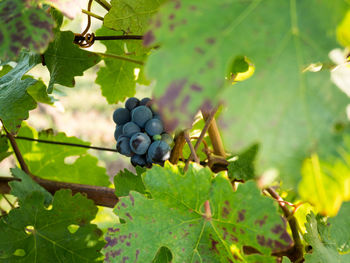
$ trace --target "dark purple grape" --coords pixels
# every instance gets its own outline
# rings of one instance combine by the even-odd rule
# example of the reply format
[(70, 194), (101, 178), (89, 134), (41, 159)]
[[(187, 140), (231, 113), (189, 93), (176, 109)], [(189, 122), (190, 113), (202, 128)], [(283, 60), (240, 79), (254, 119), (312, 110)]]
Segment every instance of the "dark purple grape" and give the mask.
[(133, 122), (129, 122), (124, 125), (123, 126), (123, 135), (129, 137), (130, 137), (134, 134), (138, 132), (140, 132), (140, 127), (136, 124)]
[(119, 108), (115, 110), (113, 114), (113, 118), (114, 122), (118, 125), (122, 125), (130, 121), (130, 113), (128, 109), (123, 108)]
[(137, 124), (140, 128), (144, 128), (147, 121), (151, 119), (153, 114), (152, 115), (152, 111), (146, 106), (139, 106), (132, 110), (131, 115), (132, 121)]
[(123, 135), (123, 125), (118, 125), (115, 130), (114, 135), (115, 140), (117, 141), (120, 136)]
[(144, 155), (139, 155), (135, 154), (135, 155), (131, 157), (131, 164), (136, 167), (137, 166), (139, 166), (143, 167), (147, 165), (146, 156)]
[(149, 101), (151, 101), (151, 99), (147, 97), (145, 98), (144, 98), (140, 101), (140, 105), (142, 105), (146, 106)]
[(147, 153), (148, 155), (148, 159), (151, 160), (153, 161), (151, 162), (162, 162), (168, 160), (170, 157), (170, 146), (165, 142), (161, 140), (159, 141), (155, 141), (150, 145)]
[(128, 99), (125, 103), (125, 107), (130, 111), (131, 111), (138, 106), (139, 106), (140, 102), (139, 99), (135, 98), (136, 97), (132, 97)]
[(151, 140), (148, 135), (144, 133), (138, 132), (131, 137), (130, 142), (130, 147), (131, 149), (135, 154), (142, 155), (146, 153), (148, 149), (150, 144), (151, 144)]
[(147, 135), (153, 136), (159, 134), (161, 134), (163, 131), (163, 125), (161, 121), (157, 119), (152, 119), (148, 121), (147, 122), (145, 125), (145, 131), (149, 134)]
[(174, 141), (173, 137), (169, 134), (167, 133), (163, 133), (161, 136), (161, 140), (164, 141), (169, 145), (171, 145)]
[(118, 139), (116, 148), (119, 153), (126, 156), (131, 157), (133, 154), (130, 148), (130, 138), (127, 137), (122, 135)]

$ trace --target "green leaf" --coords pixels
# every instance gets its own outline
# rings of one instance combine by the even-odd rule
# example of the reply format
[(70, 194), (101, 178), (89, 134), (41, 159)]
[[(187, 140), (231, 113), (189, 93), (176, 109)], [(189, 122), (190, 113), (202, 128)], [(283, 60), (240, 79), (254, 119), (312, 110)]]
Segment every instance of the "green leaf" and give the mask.
[(126, 169), (123, 170), (125, 171), (120, 171), (114, 178), (115, 192), (117, 197), (125, 196), (129, 195), (130, 190), (131, 191), (136, 191), (143, 194), (145, 193), (145, 187), (141, 177), (141, 174), (146, 170), (139, 167), (136, 168), (138, 174), (135, 174)]
[[(105, 66), (100, 68), (99, 72), (97, 74), (96, 83), (101, 86), (102, 94), (106, 99), (109, 104), (112, 104), (123, 101), (128, 97), (131, 97), (135, 95), (136, 82), (139, 82), (135, 75), (135, 69), (142, 70), (142, 66), (128, 61), (112, 58), (104, 57)], [(119, 40), (117, 41), (100, 41), (105, 45), (107, 49), (106, 53), (125, 57), (142, 61), (146, 58), (147, 49), (143, 48), (141, 40)], [(97, 35), (107, 35), (112, 36), (121, 35), (121, 33), (103, 27), (96, 32)]]
[(283, 260), (282, 263), (293, 263), (288, 259), (290, 258), (284, 257), (283, 256)]
[(98, 63), (101, 60), (99, 56), (91, 52), (86, 51), (81, 49), (73, 43), (74, 38), (74, 34), (70, 31), (61, 31), (55, 30), (55, 36), (54, 41), (50, 44), (48, 48), (45, 52), (43, 56), (47, 67), (50, 73), (50, 80), (48, 88), (48, 92), (51, 93), (53, 89), (54, 83), (60, 84), (67, 87), (74, 87), (75, 83), (74, 76), (82, 76), (84, 71)]
[(350, 251), (350, 219), (349, 221), (350, 215), (350, 202), (347, 202), (343, 203), (339, 212), (336, 217), (332, 218), (331, 217), (328, 221), (330, 224), (330, 234), (335, 241), (339, 251), (343, 253), (349, 253)]
[(44, 197), (44, 204), (47, 206), (51, 204), (53, 199), (52, 195), (45, 189), (31, 179), (31, 177), (24, 172), (18, 168), (12, 168), (11, 170), (11, 174), (16, 178), (20, 179), (20, 181), (13, 181), (9, 183), (9, 184), (11, 188), (11, 194), (17, 197), (18, 197), (19, 201), (23, 203), (27, 197), (31, 195), (34, 191), (40, 192)]
[(7, 137), (5, 135), (1, 135), (0, 138), (0, 162), (12, 154), (12, 152), (8, 152), (9, 148), (8, 141)]
[(15, 59), (19, 54), (22, 48), (28, 49), (39, 53), (44, 51), (53, 37), (52, 30), (54, 23), (50, 15), (45, 10), (35, 6), (30, 6), (27, 2), (20, 0), (5, 0), (0, 2), (0, 59)]
[(171, 251), (167, 248), (165, 247), (161, 247), (158, 252), (153, 261), (151, 262), (154, 263), (171, 263), (172, 257)]
[[(294, 1), (238, 1), (233, 0), (221, 1), (187, 1), (175, 0), (163, 5), (144, 38), (144, 44), (161, 46), (149, 57), (146, 67), (149, 77), (156, 79), (155, 94), (158, 106), (166, 118), (168, 129), (186, 125), (202, 105), (206, 106), (215, 105), (219, 98), (226, 101), (228, 108), (225, 112), (222, 122), (224, 135), (229, 149), (240, 151), (255, 143), (262, 145), (257, 164), (257, 174), (272, 168), (280, 169), (282, 178), (286, 187), (295, 186), (300, 178), (300, 169), (302, 161), (310, 151), (315, 151), (324, 143), (329, 143), (332, 133), (332, 124), (346, 121), (345, 108), (349, 99), (339, 90), (331, 84), (329, 74), (326, 70), (316, 73), (303, 71), (310, 63), (329, 62), (328, 53), (337, 46), (335, 29), (349, 7), (345, 0), (338, 0), (330, 2), (326, 0)], [(234, 58), (244, 54), (255, 66), (255, 73), (251, 78), (233, 86), (224, 78), (229, 70)]]
[(254, 178), (255, 176), (255, 170), (254, 166), (256, 157), (259, 149), (259, 145), (255, 144), (254, 144), (241, 154), (239, 154), (235, 157), (236, 159), (228, 164), (228, 175), (231, 180), (241, 180), (246, 181)]
[(245, 57), (243, 56), (237, 56), (232, 63), (231, 68), (229, 72), (232, 74), (236, 74), (246, 72), (249, 68), (249, 64), (247, 62)]
[[(350, 168), (347, 163), (339, 159), (332, 163), (323, 162), (319, 160), (318, 156), (314, 154), (311, 158), (305, 160), (302, 169), (302, 179), (298, 187), (299, 193), (302, 199), (309, 202), (315, 206), (316, 208), (322, 215), (335, 216), (340, 208), (341, 205), (344, 200), (350, 200)], [(350, 154), (346, 157), (350, 160)]]
[(111, 0), (112, 7), (108, 13), (104, 18), (104, 26), (116, 30), (121, 30), (127, 33), (138, 34), (144, 34), (145, 30), (148, 25), (150, 18), (157, 12), (160, 5), (165, 0)]
[[(20, 207), (12, 210), (9, 215), (0, 219), (0, 259), (1, 262), (65, 262), (69, 263), (78, 262), (95, 262), (101, 255), (99, 251), (103, 246), (104, 242), (98, 240), (103, 233), (94, 225), (89, 223), (96, 216), (97, 208), (93, 203), (94, 202), (79, 194), (72, 196), (70, 190), (61, 190), (55, 193), (52, 205), (52, 209), (47, 209), (44, 205), (44, 196), (39, 192), (34, 192), (30, 195), (22, 202)], [(69, 230), (71, 226), (79, 227), (73, 235)]]
[[(39, 143), (21, 140), (17, 140), (17, 143), (22, 154), (31, 172), (35, 175), (42, 178), (59, 181), (102, 186), (108, 186), (110, 183), (105, 168), (98, 166), (98, 159), (95, 157), (87, 154), (87, 149), (85, 148), (53, 144)], [(89, 145), (90, 144), (74, 137), (68, 137), (62, 132), (54, 134), (52, 130), (43, 131), (38, 134), (27, 126), (23, 126), (18, 135), (27, 137), (50, 141), (62, 142), (85, 145)]]
[(350, 254), (339, 254), (333, 240), (329, 240), (328, 233), (327, 235), (328, 230), (326, 226), (318, 220), (316, 220), (315, 216), (312, 212), (311, 214), (307, 216), (307, 221), (306, 228), (307, 232), (304, 236), (305, 240), (312, 246), (312, 254), (305, 254), (305, 263), (330, 263), (328, 262), (337, 263), (346, 263), (350, 261)]
[[(32, 53), (22, 52), (17, 65), (11, 70), (0, 78), (0, 118), (5, 126), (10, 132), (15, 133), (21, 124), (22, 120), (27, 119), (29, 115), (28, 111), (35, 109), (37, 104), (32, 97), (27, 93), (27, 88), (37, 83), (37, 80), (30, 78), (25, 78), (22, 80), (24, 74), (40, 62), (40, 56)], [(8, 67), (3, 70), (8, 70)]]
[[(160, 247), (165, 246), (171, 250), (174, 263), (179, 262), (235, 262), (239, 257), (242, 261), (251, 262), (275, 262), (274, 258), (270, 256), (272, 251), (280, 251), (288, 248), (291, 244), (291, 240), (285, 229), (285, 224), (277, 212), (277, 207), (273, 200), (263, 196), (252, 181), (238, 186), (238, 190), (234, 193), (229, 180), (219, 173), (215, 178), (209, 169), (191, 165), (189, 169), (184, 175), (181, 171), (183, 169), (166, 163), (164, 168), (156, 166), (146, 172), (143, 179), (146, 187), (154, 199), (148, 199), (143, 195), (137, 192), (131, 192), (128, 197), (122, 197), (115, 209), (118, 216), (127, 222), (124, 224), (118, 225), (111, 229), (106, 237), (107, 244), (105, 248), (106, 260), (110, 262), (119, 262), (125, 256), (131, 261), (148, 262), (152, 261)], [(250, 246), (259, 251), (262, 255), (243, 255), (243, 246)], [(206, 207), (205, 203), (209, 204), (210, 208)]]

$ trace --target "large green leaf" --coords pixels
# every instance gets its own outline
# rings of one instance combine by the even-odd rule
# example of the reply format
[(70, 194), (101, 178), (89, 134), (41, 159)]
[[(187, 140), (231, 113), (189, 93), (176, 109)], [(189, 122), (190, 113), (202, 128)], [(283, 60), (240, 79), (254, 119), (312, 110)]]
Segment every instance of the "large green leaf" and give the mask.
[(348, 159), (344, 161), (339, 159), (332, 163), (325, 162), (319, 160), (318, 156), (314, 154), (312, 157), (305, 160), (302, 169), (302, 179), (298, 187), (299, 193), (302, 199), (309, 202), (314, 205), (318, 212), (324, 215), (335, 216), (338, 212), (343, 201), (350, 200), (350, 169), (348, 161), (350, 161), (350, 154), (343, 154), (343, 157)]
[(109, 28), (116, 30), (121, 30), (127, 33), (138, 34), (142, 34), (145, 30), (148, 25), (151, 16), (157, 12), (160, 5), (165, 0), (111, 0), (112, 7), (108, 13), (104, 18), (104, 25)]
[[(184, 175), (180, 168), (167, 163), (164, 168), (156, 166), (146, 172), (143, 179), (147, 190), (151, 193), (152, 199), (148, 199), (143, 195), (137, 192), (131, 192), (128, 197), (121, 197), (115, 211), (118, 216), (125, 220), (125, 224), (117, 225), (107, 233), (105, 253), (107, 262), (120, 262), (124, 257), (133, 262), (151, 262), (160, 247), (165, 246), (171, 250), (173, 257), (172, 262), (235, 262), (239, 259), (246, 262), (275, 262), (274, 258), (270, 256), (272, 251), (280, 251), (288, 248), (291, 244), (291, 240), (285, 229), (285, 225), (277, 211), (276, 202), (262, 195), (253, 182), (240, 185), (235, 193), (228, 179), (219, 173), (215, 178), (209, 169), (191, 165), (188, 171)], [(243, 254), (243, 246), (251, 246), (262, 254), (248, 255)]]
[[(125, 100), (126, 97), (131, 97), (135, 95), (136, 82), (139, 82), (139, 76), (135, 77), (135, 69), (141, 70), (143, 66), (132, 62), (114, 58), (104, 57), (105, 66), (100, 68), (99, 72), (97, 74), (96, 83), (101, 86), (102, 94), (106, 99), (108, 103), (113, 104)], [(100, 41), (107, 47), (106, 53), (121, 56), (140, 61), (143, 61), (146, 57), (147, 49), (143, 48), (141, 40), (119, 40), (117, 41)], [(112, 36), (121, 35), (121, 33), (103, 27), (96, 32), (97, 35), (110, 35)]]
[[(33, 98), (28, 94), (27, 89), (31, 86), (37, 83), (37, 80), (30, 78), (22, 78), (24, 74), (40, 62), (40, 56), (36, 54), (26, 52), (22, 52), (17, 65), (11, 70), (0, 78), (0, 118), (7, 129), (14, 134), (20, 126), (23, 119), (27, 119), (29, 115), (29, 111), (35, 108), (37, 104)], [(3, 69), (8, 71), (8, 67)]]
[(98, 63), (100, 61), (100, 57), (94, 53), (83, 50), (73, 43), (74, 38), (74, 34), (69, 31), (60, 31), (56, 28), (54, 41), (50, 44), (48, 48), (43, 55), (46, 65), (50, 73), (50, 80), (48, 89), (51, 93), (55, 83), (60, 84), (64, 86), (70, 87), (74, 87), (75, 83), (74, 76), (82, 76), (84, 71)]
[(306, 228), (307, 232), (304, 236), (306, 241), (312, 246), (312, 254), (305, 254), (305, 263), (346, 263), (350, 262), (350, 254), (340, 254), (337, 250), (336, 244), (335, 244), (333, 239), (330, 239), (329, 234), (329, 230), (327, 226), (323, 223), (316, 219), (314, 214), (309, 214), (307, 217), (307, 221)]
[[(110, 185), (109, 179), (106, 173), (106, 169), (97, 165), (99, 160), (96, 157), (89, 155), (86, 148), (68, 146), (53, 144), (38, 143), (20, 140), (17, 140), (18, 145), (21, 152), (32, 173), (37, 176), (48, 179), (67, 182), (93, 185), (106, 186)], [(88, 145), (90, 144), (74, 137), (68, 137), (63, 133), (54, 134), (51, 130), (43, 131), (38, 134), (38, 133), (27, 126), (23, 126), (19, 132), (19, 135), (34, 138), (51, 141), (63, 142), (77, 144)]]
[[(335, 30), (347, 9), (348, 5), (345, 0), (276, 1), (238, 1), (233, 0), (219, 1), (186, 1), (176, 0), (164, 5), (154, 19), (150, 30), (145, 34), (144, 43), (148, 45), (160, 45), (160, 48), (149, 57), (146, 67), (149, 76), (156, 79), (155, 95), (158, 99), (157, 103), (167, 121), (167, 127), (173, 128), (187, 124), (201, 105), (208, 106), (215, 103), (219, 97), (227, 102), (228, 108), (221, 123), (223, 123), (226, 146), (237, 153), (255, 143), (262, 145), (258, 157), (258, 174), (268, 168), (280, 168), (286, 186), (296, 185), (300, 174), (301, 163), (309, 151), (315, 151), (323, 143), (327, 143), (332, 135), (332, 124), (346, 121), (345, 108), (349, 99), (331, 84), (329, 73), (325, 71), (315, 73), (302, 71), (311, 63), (328, 62), (328, 52), (337, 46)], [(255, 64), (255, 74), (249, 79), (233, 86), (224, 78), (231, 69), (234, 58), (245, 55)], [(223, 90), (225, 83), (231, 86)]]
[(0, 58), (5, 59), (15, 59), (19, 54), (22, 48), (30, 49), (32, 51), (38, 52), (43, 52), (53, 37), (52, 30), (54, 23), (50, 15), (43, 9), (36, 6), (30, 6), (28, 2), (20, 0), (4, 0), (0, 2)]
[[(21, 262), (25, 263), (40, 262), (65, 262), (69, 263), (80, 262), (95, 262), (101, 255), (99, 251), (103, 246), (105, 242), (98, 240), (103, 233), (96, 226), (89, 222), (94, 219), (97, 212), (97, 208), (93, 202), (80, 194), (72, 195), (70, 190), (59, 190), (54, 196), (51, 210), (44, 206), (44, 197), (42, 193), (36, 191), (31, 194), (24, 200), (20, 201), (20, 207), (12, 210), (9, 215), (0, 219), (0, 262)], [(76, 232), (72, 233), (70, 229), (76, 228)]]
[(350, 253), (350, 202), (346, 202), (344, 203), (343, 203), (339, 212), (336, 217), (332, 218), (330, 218), (328, 222), (330, 223), (330, 235), (335, 239), (338, 250), (342, 252), (343, 253)]

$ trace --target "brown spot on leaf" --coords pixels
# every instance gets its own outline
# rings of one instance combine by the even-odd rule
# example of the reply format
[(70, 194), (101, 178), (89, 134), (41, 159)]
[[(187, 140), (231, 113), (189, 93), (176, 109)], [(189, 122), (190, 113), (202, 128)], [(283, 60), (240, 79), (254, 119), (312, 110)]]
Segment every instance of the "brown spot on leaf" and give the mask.
[(135, 259), (135, 261), (137, 261), (140, 251), (141, 250), (136, 250)]
[(196, 47), (195, 50), (196, 52), (203, 55), (205, 53), (204, 50), (199, 47)]
[(257, 235), (257, 241), (259, 245), (264, 246), (265, 246), (265, 237), (261, 235)]
[(235, 236), (231, 234), (230, 235), (230, 240), (233, 242), (238, 242), (238, 238)]
[(245, 234), (245, 231), (242, 229), (240, 229), (240, 233), (243, 234)]
[(210, 44), (208, 45), (213, 45), (215, 42), (216, 41), (215, 38), (207, 38), (206, 41), (206, 43)]
[(259, 225), (260, 227), (264, 225), (266, 223), (266, 219), (269, 217), (266, 215), (263, 217), (264, 218), (259, 220), (258, 218), (254, 223)]
[(197, 6), (193, 5), (191, 5), (190, 8), (191, 11), (195, 11), (197, 8)]
[(131, 201), (132, 205), (133, 207), (134, 205), (134, 197), (130, 194), (129, 193), (129, 197)]
[(219, 242), (211, 238), (211, 248), (210, 249), (214, 251), (216, 252), (214, 253), (219, 253), (219, 252), (217, 248), (218, 247), (216, 247)]
[(169, 27), (169, 28), (170, 31), (174, 31), (175, 27), (175, 25), (174, 24), (170, 24)]
[(123, 202), (122, 201), (121, 206), (123, 206), (125, 209), (127, 207), (125, 203)]
[(283, 232), (283, 227), (279, 224), (275, 225), (271, 230), (273, 233), (277, 234), (281, 232), (282, 230)]
[(196, 84), (193, 84), (190, 86), (191, 90), (198, 92), (202, 91), (202, 87)]
[(175, 18), (175, 14), (170, 14), (169, 16), (169, 20), (173, 20)]
[(159, 19), (157, 19), (155, 23), (155, 28), (160, 28), (162, 24), (161, 20)]
[(154, 37), (153, 31), (149, 30), (151, 31), (146, 32), (143, 38), (143, 44), (144, 46), (148, 46), (152, 44), (155, 40), (155, 35)]
[(128, 256), (124, 256), (122, 260), (122, 263), (124, 263), (130, 258)]
[(280, 235), (280, 239), (284, 240), (285, 242), (289, 244), (290, 242), (291, 244), (292, 240), (288, 233), (285, 231)]
[(215, 68), (214, 67), (214, 60), (211, 60), (207, 62), (207, 65), (209, 69)]
[(237, 223), (240, 222), (244, 221), (245, 217), (246, 210), (245, 209), (241, 209), (243, 210), (238, 211), (238, 217), (236, 221)]
[(130, 246), (131, 245), (130, 242), (126, 242), (126, 246)]
[(230, 212), (228, 208), (227, 207), (223, 207), (222, 212), (222, 216), (223, 218), (227, 218)]

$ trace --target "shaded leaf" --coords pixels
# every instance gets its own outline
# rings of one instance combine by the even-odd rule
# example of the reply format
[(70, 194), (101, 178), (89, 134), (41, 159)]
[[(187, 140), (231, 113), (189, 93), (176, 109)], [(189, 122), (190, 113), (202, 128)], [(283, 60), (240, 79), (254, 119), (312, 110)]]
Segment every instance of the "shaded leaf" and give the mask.
[(349, 221), (350, 215), (350, 202), (346, 202), (344, 203), (343, 203), (340, 210), (336, 217), (332, 218), (331, 217), (328, 221), (330, 224), (330, 234), (331, 236), (335, 241), (339, 252), (345, 253), (349, 253), (350, 251), (350, 219)]
[[(278, 214), (276, 205), (273, 200), (263, 197), (253, 182), (240, 185), (234, 193), (230, 182), (220, 174), (214, 177), (210, 170), (191, 165), (189, 169), (185, 174), (181, 173), (181, 168), (166, 163), (164, 168), (156, 166), (146, 172), (143, 179), (146, 187), (154, 199), (148, 199), (143, 195), (137, 192), (131, 192), (128, 197), (122, 197), (115, 210), (118, 216), (126, 221), (126, 224), (117, 225), (107, 233), (106, 240), (105, 253), (107, 262), (119, 262), (124, 258), (134, 262), (149, 262), (153, 259), (160, 247), (165, 246), (171, 250), (173, 257), (172, 262), (235, 262), (239, 257), (242, 261), (251, 262), (275, 262), (274, 258), (270, 256), (272, 251), (280, 251), (288, 248), (291, 244), (291, 240), (285, 229), (285, 225)], [(262, 255), (243, 255), (243, 245), (250, 246), (259, 251)], [(207, 199), (211, 210), (203, 208)]]
[[(100, 68), (99, 72), (97, 74), (96, 83), (101, 86), (102, 94), (110, 105), (119, 102), (124, 101), (126, 97), (131, 97), (135, 95), (136, 82), (140, 81), (135, 75), (135, 69), (141, 70), (143, 68), (141, 65), (127, 61), (119, 59), (104, 57), (105, 66)], [(100, 41), (107, 47), (106, 53), (122, 56), (142, 61), (146, 58), (147, 49), (143, 48), (141, 40), (127, 40), (123, 41), (120, 40), (116, 41)], [(97, 35), (109, 35), (113, 36), (118, 35), (122, 34), (104, 27), (103, 27), (96, 32)]]
[(74, 34), (69, 31), (63, 31), (55, 30), (55, 36), (54, 41), (50, 43), (48, 48), (43, 55), (47, 67), (50, 73), (50, 80), (48, 88), (48, 92), (51, 93), (53, 89), (54, 83), (60, 84), (67, 87), (74, 87), (75, 83), (74, 76), (82, 76), (84, 71), (98, 63), (101, 60), (99, 56), (91, 52), (86, 51), (81, 49), (73, 43), (74, 38)]
[[(88, 154), (86, 148), (68, 146), (33, 142), (21, 140), (18, 140), (17, 143), (22, 154), (31, 172), (36, 176), (52, 180), (102, 186), (107, 186), (110, 184), (105, 168), (98, 166), (98, 159), (95, 157)], [(63, 132), (54, 134), (52, 130), (43, 131), (38, 133), (27, 126), (23, 126), (18, 135), (32, 138), (36, 138), (44, 140), (86, 145), (90, 144), (74, 137), (67, 137)]]
[(312, 254), (305, 254), (305, 263), (327, 263), (331, 262), (338, 263), (346, 263), (350, 261), (350, 254), (339, 254), (335, 245), (333, 241), (329, 239), (327, 226), (326, 226), (318, 220), (316, 220), (315, 215), (311, 213), (311, 214), (307, 216), (307, 221), (306, 228), (307, 232), (304, 236), (305, 240), (312, 246)]
[(43, 9), (36, 6), (29, 6), (26, 1), (18, 0), (4, 0), (0, 2), (0, 59), (15, 59), (19, 54), (22, 48), (28, 49), (39, 53), (44, 51), (53, 37), (52, 31), (54, 23), (50, 15)]
[[(25, 78), (22, 80), (24, 74), (40, 62), (40, 56), (32, 53), (22, 52), (17, 65), (11, 70), (0, 78), (0, 118), (5, 126), (10, 132), (15, 133), (21, 124), (22, 120), (27, 119), (29, 115), (29, 111), (35, 109), (37, 104), (34, 99), (27, 93), (27, 88), (37, 83), (37, 80), (30, 78)], [(3, 70), (8, 70), (8, 67)]]
[(121, 30), (127, 33), (138, 34), (143, 34), (147, 26), (152, 15), (153, 15), (157, 12), (160, 5), (165, 0), (111, 0), (112, 7), (108, 13), (104, 18), (104, 26), (116, 30)]
[[(48, 210), (44, 205), (44, 196), (39, 192), (34, 192), (20, 203), (20, 208), (12, 209), (8, 216), (0, 218), (0, 256), (1, 262), (72, 262), (95, 262), (101, 255), (99, 251), (103, 246), (104, 242), (98, 240), (103, 233), (94, 225), (89, 223), (96, 216), (97, 209), (93, 202), (80, 194), (72, 196), (70, 190), (61, 190), (55, 193), (52, 205), (52, 209)], [(69, 230), (71, 224), (79, 227), (73, 235)], [(20, 255), (16, 254), (15, 251), (21, 251)]]
[(237, 155), (235, 160), (231, 162), (229, 162), (228, 169), (228, 175), (231, 180), (241, 180), (246, 181), (254, 178), (255, 176), (255, 160), (259, 149), (259, 145), (255, 144), (254, 144), (241, 154)]
[(145, 193), (145, 187), (141, 177), (141, 175), (144, 171), (145, 173), (145, 169), (138, 167), (135, 169), (137, 170), (137, 174), (135, 174), (126, 169), (123, 170), (125, 171), (120, 171), (114, 178), (115, 192), (117, 197), (125, 196), (129, 195), (130, 190), (131, 191), (136, 191), (143, 194)]
[(12, 154), (13, 153), (8, 151), (9, 149), (8, 140), (6, 136), (5, 135), (1, 135), (0, 138), (0, 162)]

